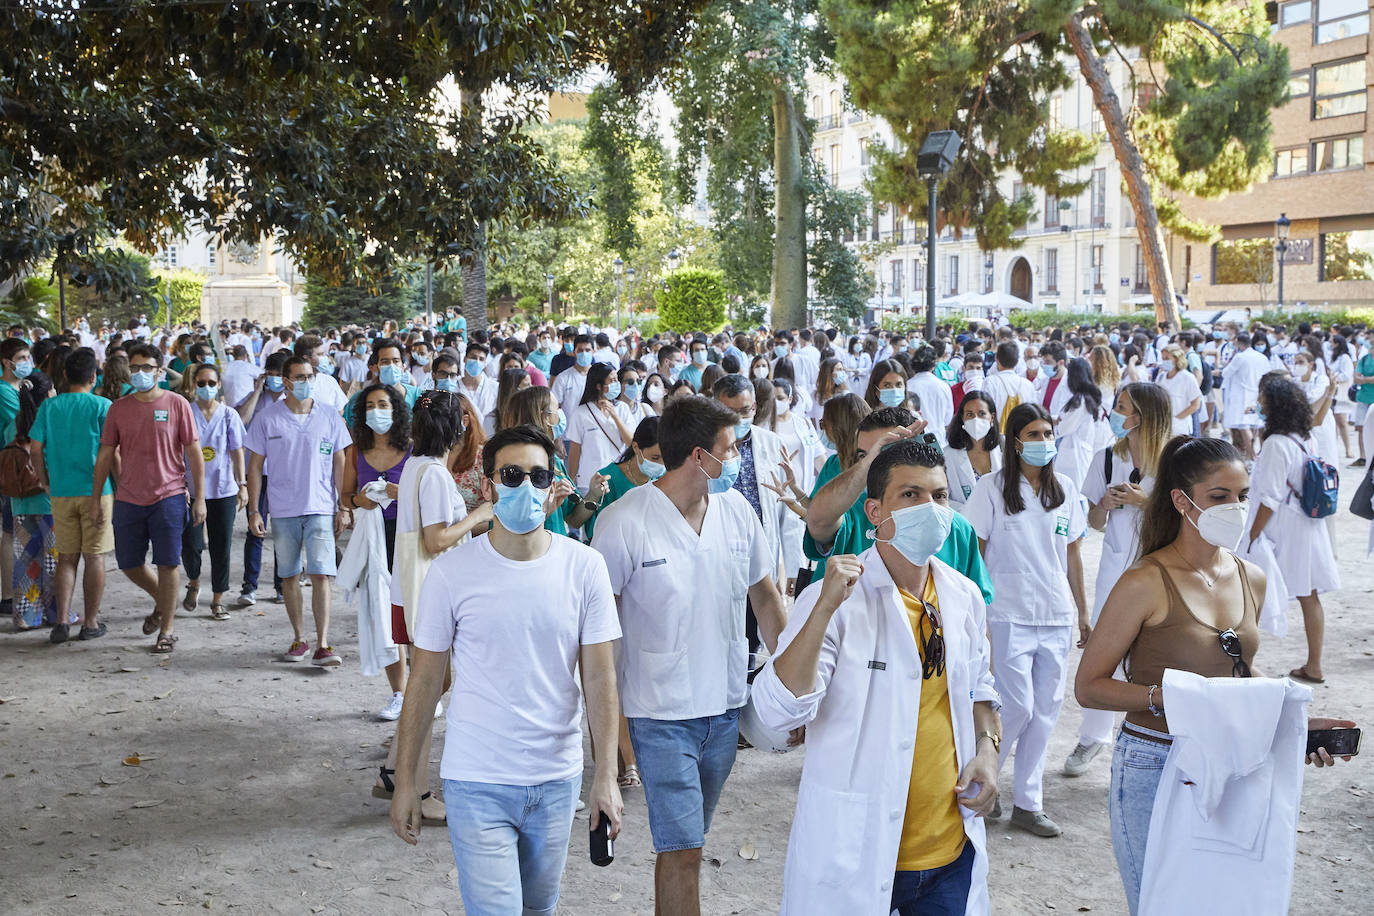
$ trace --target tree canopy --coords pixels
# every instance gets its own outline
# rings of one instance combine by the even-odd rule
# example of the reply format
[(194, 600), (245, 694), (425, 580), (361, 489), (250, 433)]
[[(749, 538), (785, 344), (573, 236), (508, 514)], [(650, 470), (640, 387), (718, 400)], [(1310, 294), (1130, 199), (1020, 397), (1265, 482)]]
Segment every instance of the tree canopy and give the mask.
[[(51, 258), (64, 268), (75, 258), (96, 256), (115, 235), (146, 252), (198, 225), (229, 240), (272, 236), (310, 275), (334, 282), (382, 282), (408, 261), (480, 257), (486, 223), (565, 219), (587, 208), (522, 127), (539, 112), (545, 94), (595, 63), (628, 91), (639, 91), (680, 55), (701, 0), (415, 0), (406, 4), (342, 0), (328, 3), (158, 3), (118, 0), (95, 4), (37, 0), (0, 9), (0, 278), (20, 276)], [(456, 104), (459, 88), (492, 98), (477, 110)]]

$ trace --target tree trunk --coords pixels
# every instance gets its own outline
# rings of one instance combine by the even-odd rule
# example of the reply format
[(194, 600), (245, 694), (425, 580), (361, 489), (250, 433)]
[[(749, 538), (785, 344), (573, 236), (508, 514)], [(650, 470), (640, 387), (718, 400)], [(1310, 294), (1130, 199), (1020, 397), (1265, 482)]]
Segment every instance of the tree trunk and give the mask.
[[(468, 332), (488, 329), (487, 308), (485, 225), (478, 226), (474, 235), (475, 241), (472, 261), (461, 263), (462, 297), (462, 312), (467, 322)], [(460, 96), (462, 108), (470, 111), (471, 115), (480, 119), (482, 115), (482, 102), (479, 94), (463, 90)]]
[(1075, 14), (1064, 24), (1065, 32), (1079, 62), (1084, 77), (1093, 93), (1095, 103), (1102, 117), (1128, 189), (1128, 194), (1135, 216), (1149, 283), (1155, 307), (1156, 321), (1167, 324), (1171, 331), (1178, 331), (1181, 327), (1171, 270), (1166, 254), (1162, 232), (1142, 158), (1128, 128), (1120, 103), (1105, 66), (1097, 54), (1080, 14)]
[(774, 327), (803, 327), (806, 323), (807, 289), (805, 196), (802, 181), (800, 127), (795, 99), (786, 88), (775, 88), (773, 94), (775, 206), (775, 233), (772, 268), (772, 323)]

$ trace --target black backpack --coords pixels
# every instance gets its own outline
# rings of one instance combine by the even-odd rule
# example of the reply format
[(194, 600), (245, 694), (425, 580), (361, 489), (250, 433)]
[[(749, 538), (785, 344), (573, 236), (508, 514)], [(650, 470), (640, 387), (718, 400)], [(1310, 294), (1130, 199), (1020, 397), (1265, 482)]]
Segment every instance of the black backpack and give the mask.
[(1200, 384), (1200, 388), (1201, 394), (1206, 395), (1212, 391), (1214, 385), (1212, 364), (1207, 360), (1202, 358), (1201, 365), (1202, 378)]

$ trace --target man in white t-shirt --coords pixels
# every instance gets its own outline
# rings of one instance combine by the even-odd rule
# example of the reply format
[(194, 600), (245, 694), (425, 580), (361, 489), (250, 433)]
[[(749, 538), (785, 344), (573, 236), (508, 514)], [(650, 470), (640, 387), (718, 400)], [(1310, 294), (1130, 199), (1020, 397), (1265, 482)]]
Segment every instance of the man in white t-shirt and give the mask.
[(995, 421), (999, 429), (1005, 426), (1005, 420), (1011, 409), (1020, 404), (1035, 402), (1035, 391), (1030, 382), (1015, 371), (1019, 358), (1019, 352), (1015, 341), (1004, 341), (996, 347), (996, 372), (983, 381), (982, 390), (991, 397), (996, 407)]
[(441, 767), (448, 824), (464, 907), (468, 913), (554, 913), (581, 781), (583, 760), (578, 677), (579, 664), (597, 759), (588, 805), (592, 825), (606, 818), (612, 838), (618, 834), (623, 807), (616, 781), (619, 712), (612, 642), (621, 636), (605, 561), (594, 550), (542, 528), (553, 481), (554, 443), (532, 427), (520, 426), (497, 433), (483, 448), (484, 489), (493, 497), (496, 520), (489, 532), (435, 558), (420, 594), (410, 676), (397, 736), (398, 758), (391, 812), (393, 830), (409, 844), (417, 844), (423, 817), (414, 775), (451, 657), (453, 684)]
[(624, 639), (619, 665), (623, 709), (642, 776), (656, 858), (655, 895), (659, 914), (697, 914), (701, 852), (718, 797), (736, 755), (739, 711), (747, 699), (746, 599), (752, 607), (764, 642), (772, 653), (786, 618), (781, 599), (770, 577), (777, 567), (762, 526), (745, 496), (733, 488), (741, 464), (734, 433), (740, 417), (726, 406), (696, 395), (674, 400), (664, 409), (658, 443), (667, 472), (654, 482), (631, 490), (598, 517), (593, 544), (605, 559), (620, 608)]

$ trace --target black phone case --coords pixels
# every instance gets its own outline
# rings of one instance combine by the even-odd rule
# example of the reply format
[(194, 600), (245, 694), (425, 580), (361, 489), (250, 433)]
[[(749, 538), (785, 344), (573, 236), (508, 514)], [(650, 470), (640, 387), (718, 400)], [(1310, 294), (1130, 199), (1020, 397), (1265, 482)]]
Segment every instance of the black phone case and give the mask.
[(614, 842), (609, 835), (609, 821), (603, 813), (597, 826), (591, 829), (589, 845), (590, 859), (593, 864), (600, 867), (609, 866), (614, 860)]
[(1331, 757), (1352, 756), (1358, 753), (1360, 742), (1361, 730), (1357, 728), (1346, 728), (1342, 729), (1321, 729), (1308, 731), (1306, 755), (1311, 755), (1323, 746)]

